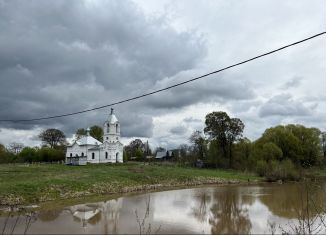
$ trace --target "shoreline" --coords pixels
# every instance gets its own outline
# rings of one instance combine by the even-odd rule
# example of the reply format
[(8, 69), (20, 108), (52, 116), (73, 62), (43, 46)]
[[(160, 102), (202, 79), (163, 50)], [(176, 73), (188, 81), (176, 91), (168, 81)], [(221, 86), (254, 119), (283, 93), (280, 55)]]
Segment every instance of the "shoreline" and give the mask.
[(263, 178), (255, 176), (254, 174), (241, 172), (232, 170), (212, 169), (203, 169), (175, 166), (177, 165), (145, 165), (141, 163), (126, 163), (114, 165), (112, 164), (91, 165), (76, 167), (55, 164), (51, 165), (41, 164), (21, 164), (9, 165), (11, 164), (0, 165), (0, 206), (6, 206), (38, 204), (50, 201), (79, 198), (90, 196), (107, 195), (116, 195), (134, 192), (143, 192), (173, 188), (184, 187), (191, 187), (200, 185), (225, 184), (236, 184), (252, 182), (262, 182)]
[(126, 187), (117, 192), (109, 192), (102, 194), (85, 194), (81, 193), (76, 197), (56, 198), (51, 200), (41, 201), (37, 203), (15, 204), (17, 198), (12, 201), (7, 200), (7, 204), (0, 203), (0, 211), (4, 212), (5, 211), (11, 208), (28, 208), (41, 210), (47, 208), (45, 209), (49, 209), (48, 206), (56, 208), (60, 205), (67, 206), (74, 204), (84, 204), (86, 200), (96, 201), (118, 199), (116, 198), (138, 195), (142, 194), (159, 192), (177, 190), (199, 188), (201, 187), (212, 186), (220, 187), (225, 186), (253, 185), (263, 184), (273, 184), (273, 182), (267, 182), (262, 180), (258, 180), (246, 182), (238, 180), (234, 180), (216, 179), (217, 180), (212, 180), (197, 182), (190, 182), (185, 184), (181, 183), (170, 185), (163, 184), (149, 185), (142, 185), (134, 187)]
[[(231, 170), (213, 169), (203, 169), (175, 166), (177, 165), (163, 165), (136, 163), (126, 163), (115, 165), (112, 164), (90, 165), (79, 167), (73, 167), (62, 165), (44, 165), (40, 164), (30, 165), (25, 164), (15, 165), (0, 165), (0, 207), (39, 205), (52, 202), (73, 201), (78, 201), (86, 198), (101, 197), (111, 197), (115, 198), (133, 193), (145, 193), (159, 191), (171, 190), (181, 188), (191, 188), (199, 186), (212, 185), (222, 186), (225, 185), (243, 185), (263, 183), (272, 183), (251, 173)], [(311, 170), (310, 175), (319, 178), (326, 175), (324, 171), (317, 171)]]

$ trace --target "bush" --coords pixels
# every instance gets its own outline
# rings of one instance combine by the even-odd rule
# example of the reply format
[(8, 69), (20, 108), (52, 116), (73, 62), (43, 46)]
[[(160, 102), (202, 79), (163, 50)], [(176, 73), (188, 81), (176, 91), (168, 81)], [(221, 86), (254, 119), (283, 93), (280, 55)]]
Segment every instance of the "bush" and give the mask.
[(256, 171), (258, 175), (262, 177), (263, 176), (265, 176), (267, 171), (268, 171), (268, 165), (266, 161), (264, 160), (259, 160), (256, 165)]
[(62, 150), (58, 149), (54, 149), (45, 147), (39, 150), (37, 156), (38, 154), (38, 158), (40, 161), (47, 162), (56, 161), (60, 161), (65, 159), (65, 152)]
[(271, 161), (265, 165), (260, 163), (258, 164), (260, 164), (257, 169), (260, 172), (256, 172), (262, 176), (265, 176), (266, 180), (269, 181), (284, 180), (282, 181), (289, 180), (297, 180), (301, 177), (299, 177), (299, 173), (296, 169), (294, 164), (293, 164), (291, 160), (287, 159), (282, 161), (281, 162), (276, 160)]
[(37, 149), (28, 147), (26, 147), (19, 153), (18, 158), (19, 159), (23, 161), (23, 162), (27, 162), (31, 163), (32, 162), (36, 162), (40, 161), (39, 157), (37, 153)]

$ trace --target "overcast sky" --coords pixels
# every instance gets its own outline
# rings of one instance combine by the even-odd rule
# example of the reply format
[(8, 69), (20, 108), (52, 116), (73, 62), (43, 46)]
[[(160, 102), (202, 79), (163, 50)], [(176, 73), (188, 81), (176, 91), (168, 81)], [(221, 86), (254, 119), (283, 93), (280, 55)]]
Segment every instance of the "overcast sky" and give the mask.
[[(326, 1), (244, 1), (150, 0), (98, 1), (94, 0), (44, 1), (28, 1), (0, 0), (0, 119), (26, 119), (77, 111), (110, 103), (165, 87), (226, 66), (326, 30)], [(114, 107), (121, 125), (124, 144), (136, 137), (148, 139), (152, 146), (174, 147), (187, 142), (193, 130), (203, 130), (205, 114), (214, 111), (225, 111), (232, 117), (239, 117), (245, 124), (245, 136), (252, 140), (258, 138), (266, 128), (280, 124), (297, 123), (326, 130), (326, 82), (326, 35), (273, 55), (153, 96)], [(0, 122), (0, 143), (21, 142), (27, 145), (39, 145), (37, 135), (46, 128), (59, 128), (70, 138), (77, 128), (103, 124), (109, 113), (108, 108), (87, 114), (38, 122), (22, 123)]]

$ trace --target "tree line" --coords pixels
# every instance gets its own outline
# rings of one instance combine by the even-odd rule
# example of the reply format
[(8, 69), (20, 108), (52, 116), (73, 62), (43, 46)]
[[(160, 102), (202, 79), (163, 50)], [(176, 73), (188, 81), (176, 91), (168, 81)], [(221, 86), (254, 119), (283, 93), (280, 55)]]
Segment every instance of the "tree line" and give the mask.
[(262, 136), (255, 141), (251, 142), (248, 138), (243, 137), (244, 124), (239, 118), (232, 118), (225, 112), (213, 112), (206, 115), (204, 132), (196, 131), (189, 137), (191, 145), (181, 145), (181, 162), (184, 164), (194, 165), (199, 160), (204, 162), (207, 167), (224, 168), (255, 172), (261, 176), (265, 176), (268, 180), (287, 179), (297, 179), (300, 177), (302, 170), (315, 166), (326, 166), (326, 133), (316, 128), (309, 128), (298, 124), (280, 125), (266, 129)]
[(8, 148), (1, 144), (0, 145), (0, 163), (5, 163), (34, 162), (46, 162), (63, 161), (65, 158), (65, 154), (67, 142), (64, 134), (61, 130), (55, 129), (48, 129), (41, 132), (38, 136), (42, 143), (42, 147), (31, 147), (25, 146), (21, 143), (16, 143), (16, 142), (9, 144)]
[[(226, 168), (254, 172), (265, 177), (269, 180), (284, 179), (295, 179), (299, 178), (302, 170), (315, 166), (326, 166), (326, 132), (322, 132), (316, 128), (311, 128), (296, 124), (280, 125), (266, 129), (262, 136), (253, 142), (243, 136), (244, 124), (240, 119), (231, 117), (225, 112), (218, 111), (207, 114), (205, 120), (205, 128), (201, 131), (194, 131), (189, 138), (189, 144), (183, 144), (179, 146), (177, 158), (173, 159), (181, 165), (195, 166), (198, 161), (202, 162), (205, 167), (214, 168)], [(42, 147), (25, 147), (21, 144), (17, 143), (13, 143), (6, 147), (0, 144), (0, 163), (15, 162), (34, 162), (43, 161), (47, 162), (64, 160), (67, 143), (65, 135), (62, 131), (55, 129), (48, 129), (40, 132), (39, 137), (42, 142)], [(143, 143), (140, 139), (136, 139), (124, 148), (124, 160), (134, 160), (145, 161), (147, 156), (155, 155), (155, 152), (165, 150), (159, 146), (153, 152), (147, 143)], [(99, 141), (103, 141), (103, 129), (97, 125), (90, 127), (90, 135)], [(88, 132), (82, 128), (76, 131), (75, 138), (79, 139)]]
[[(30, 162), (43, 162), (64, 161), (67, 143), (66, 136), (61, 130), (50, 128), (39, 133), (38, 137), (42, 142), (42, 147), (31, 147), (25, 146), (21, 143), (14, 142), (9, 144), (7, 147), (0, 143), (0, 163), (7, 163)], [(90, 128), (90, 135), (96, 139), (102, 142), (103, 140), (103, 129), (99, 126), (95, 125)], [(76, 131), (75, 136), (76, 141), (87, 134), (87, 129), (81, 128)]]

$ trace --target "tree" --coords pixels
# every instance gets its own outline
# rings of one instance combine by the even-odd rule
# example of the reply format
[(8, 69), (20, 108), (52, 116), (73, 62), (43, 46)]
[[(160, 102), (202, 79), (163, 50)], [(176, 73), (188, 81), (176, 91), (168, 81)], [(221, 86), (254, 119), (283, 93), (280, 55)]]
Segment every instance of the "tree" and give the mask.
[(326, 157), (326, 132), (322, 132), (321, 137), (322, 135), (322, 146), (323, 156)]
[(60, 146), (60, 145), (63, 146), (66, 142), (66, 138), (64, 134), (61, 130), (55, 129), (49, 129), (42, 131), (39, 135), (39, 137), (44, 144), (48, 145), (52, 148), (56, 148)]
[(194, 153), (198, 156), (199, 159), (204, 160), (204, 156), (206, 151), (206, 145), (205, 138), (203, 136), (201, 131), (196, 130), (196, 131), (193, 132), (189, 139), (190, 141), (193, 145), (193, 149)]
[(140, 139), (136, 139), (132, 141), (131, 141), (129, 145), (125, 146), (125, 151), (128, 158), (135, 158), (139, 160), (144, 157), (145, 145)]
[(132, 141), (131, 140), (130, 144), (129, 144), (132, 149), (141, 149), (143, 152), (145, 149), (145, 145), (140, 139), (136, 139)]
[(0, 163), (8, 163), (13, 161), (14, 159), (14, 154), (10, 152), (6, 149), (4, 145), (0, 144)]
[[(96, 139), (102, 142), (103, 142), (103, 129), (99, 126), (95, 125), (91, 127), (90, 128), (90, 136), (91, 136)], [(75, 136), (76, 134), (76, 138), (79, 139), (82, 137), (87, 135), (87, 130), (83, 128), (81, 128), (77, 130)]]
[(244, 128), (244, 125), (242, 121), (238, 118), (231, 118), (229, 124), (229, 128), (226, 134), (227, 142), (229, 146), (228, 145), (229, 153), (229, 167), (231, 168), (233, 165), (233, 161), (232, 146), (234, 142), (239, 140), (241, 139)]
[(85, 137), (87, 133), (86, 129), (82, 128), (80, 128), (76, 131), (75, 135), (77, 140), (83, 137), (84, 135)]
[(18, 154), (24, 147), (25, 146), (21, 143), (13, 142), (14, 143), (10, 143), (9, 146), (9, 151), (15, 154)]
[(226, 112), (218, 111), (220, 112), (214, 112), (207, 114), (205, 122), (206, 126), (204, 130), (205, 133), (208, 134), (211, 140), (216, 140), (218, 144), (221, 148), (223, 152), (223, 156), (226, 158), (229, 158), (229, 167), (232, 167), (233, 163), (232, 146), (234, 142), (240, 139), (242, 135), (244, 128), (244, 124), (240, 119), (236, 118), (230, 118)]
[(25, 162), (29, 162), (29, 163), (33, 162), (37, 162), (41, 160), (39, 157), (39, 155), (37, 153), (37, 149), (29, 147), (26, 147), (20, 152), (19, 157)]
[(250, 169), (249, 160), (252, 153), (252, 145), (251, 141), (247, 138), (245, 137), (238, 141), (234, 146), (234, 164), (233, 168), (234, 167), (237, 169), (243, 170)]
[(283, 126), (281, 125), (267, 129), (263, 134), (261, 138), (256, 141), (255, 145), (262, 146), (267, 143), (272, 143), (276, 145), (282, 152), (282, 156), (277, 160), (281, 161), (289, 159), (294, 163), (303, 167), (307, 167), (315, 165), (318, 161), (322, 148), (319, 137), (321, 132), (316, 128), (308, 128), (300, 125), (288, 124), (290, 125)]
[(90, 130), (90, 136), (91, 136), (96, 139), (102, 142), (103, 142), (103, 129), (99, 126), (95, 125), (91, 127)]

